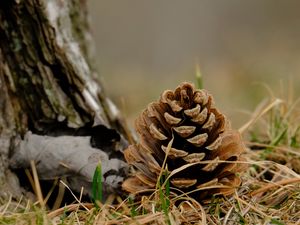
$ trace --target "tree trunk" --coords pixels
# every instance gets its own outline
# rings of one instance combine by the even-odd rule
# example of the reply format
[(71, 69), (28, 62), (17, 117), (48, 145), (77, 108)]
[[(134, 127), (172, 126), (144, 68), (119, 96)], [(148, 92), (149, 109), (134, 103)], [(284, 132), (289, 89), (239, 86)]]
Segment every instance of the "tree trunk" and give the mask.
[[(98, 75), (92, 66), (91, 59), (91, 38), (87, 21), (86, 0), (15, 0), (13, 1), (0, 1), (0, 132), (0, 179), (2, 194), (11, 192), (15, 195), (19, 194), (18, 181), (9, 168), (25, 167), (29, 165), (29, 160), (36, 160), (37, 155), (44, 151), (49, 140), (52, 147), (48, 148), (48, 152), (64, 152), (64, 157), (71, 153), (67, 149), (59, 149), (63, 145), (73, 143), (75, 139), (68, 139), (70, 135), (82, 144), (92, 149), (89, 154), (106, 154), (110, 156), (104, 159), (99, 156), (95, 157), (100, 159), (107, 160), (108, 164), (101, 164), (110, 167), (111, 152), (122, 149), (127, 145), (125, 130), (120, 118), (118, 110), (106, 96), (98, 79)], [(73, 174), (75, 170), (66, 169), (65, 174), (48, 174), (59, 167), (56, 165), (43, 171), (45, 176), (60, 176)], [(39, 169), (43, 169), (49, 160), (61, 160), (58, 155), (51, 158), (39, 158)], [(123, 170), (125, 166), (122, 161), (122, 155), (120, 154), (115, 158), (119, 160), (118, 168)], [(88, 176), (89, 183), (92, 174), (86, 175), (77, 173), (78, 176)], [(34, 148), (31, 146), (36, 146), (36, 153), (29, 152)], [(86, 151), (83, 146), (78, 151)], [(92, 136), (91, 142), (85, 139)], [(120, 141), (120, 148), (115, 144)], [(111, 168), (104, 168), (108, 173)], [(76, 151), (70, 154), (76, 155)]]

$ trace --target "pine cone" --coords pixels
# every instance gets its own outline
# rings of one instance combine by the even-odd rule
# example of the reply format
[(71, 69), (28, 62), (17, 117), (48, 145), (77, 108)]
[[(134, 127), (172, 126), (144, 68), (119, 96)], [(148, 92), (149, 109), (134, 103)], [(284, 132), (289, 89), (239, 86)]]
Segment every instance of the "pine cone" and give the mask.
[[(200, 189), (192, 193), (193, 197), (200, 200), (212, 194), (217, 194), (228, 195), (233, 193), (235, 188), (239, 186), (241, 182), (240, 178), (236, 174), (244, 169), (244, 166), (235, 162), (240, 160), (240, 155), (245, 149), (240, 136), (238, 132), (231, 129), (224, 115), (217, 110), (214, 105), (212, 96), (208, 94), (206, 90), (198, 90), (194, 88), (192, 84), (184, 82), (174, 92), (170, 90), (164, 91), (159, 101), (151, 103), (136, 120), (136, 130), (140, 137), (140, 143), (129, 146), (124, 152), (126, 161), (136, 169), (136, 173), (131, 177), (124, 181), (122, 188), (131, 193), (136, 193), (143, 190), (155, 188), (159, 176), (161, 171), (166, 154), (168, 152), (166, 163), (169, 172), (184, 166), (188, 167), (174, 174), (170, 179), (170, 186), (172, 188), (186, 192)], [(167, 146), (172, 140), (172, 146)]]

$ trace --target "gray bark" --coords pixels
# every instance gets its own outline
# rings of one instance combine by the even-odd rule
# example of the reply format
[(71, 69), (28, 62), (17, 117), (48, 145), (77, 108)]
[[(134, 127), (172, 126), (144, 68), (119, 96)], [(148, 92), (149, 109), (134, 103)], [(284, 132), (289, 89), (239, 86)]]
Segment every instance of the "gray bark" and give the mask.
[[(0, 1), (0, 130), (0, 181), (2, 193), (15, 192), (14, 195), (20, 192), (15, 176), (7, 176), (12, 172), (8, 169), (10, 165), (15, 168), (28, 166), (28, 160), (35, 159), (39, 151), (43, 151), (45, 139), (42, 135), (53, 136), (52, 143), (58, 153), (66, 154), (60, 158), (59, 154), (53, 155), (47, 160), (40, 160), (38, 168), (45, 173), (49, 160), (61, 160), (69, 154), (66, 149), (60, 151), (58, 143), (64, 138), (66, 144), (73, 141), (65, 137), (57, 137), (76, 134), (75, 139), (86, 146), (74, 153), (81, 157), (82, 152), (89, 152), (86, 157), (90, 156), (89, 150), (98, 151), (98, 155), (106, 155), (111, 151), (118, 151), (126, 146), (126, 136), (120, 115), (116, 108), (106, 96), (91, 63), (91, 38), (87, 21), (86, 5), (84, 0), (70, 0), (66, 1), (56, 0), (17, 0), (13, 1)], [(119, 139), (98, 137), (91, 128), (99, 125), (105, 127), (107, 132), (114, 130), (118, 131)], [(106, 142), (97, 144), (97, 150), (90, 145), (89, 136), (94, 136), (95, 140)], [(28, 146), (32, 146), (40, 142), (40, 146), (33, 155)], [(76, 173), (79, 177), (90, 179), (90, 175)], [(122, 156), (119, 156), (119, 168), (123, 167)], [(76, 169), (66, 171), (66, 175), (74, 174)], [(119, 149), (114, 142), (120, 142)], [(47, 176), (52, 176), (50, 169)], [(36, 141), (31, 145), (30, 140)], [(106, 132), (99, 135), (106, 136)], [(87, 136), (81, 139), (80, 135)], [(31, 135), (28, 131), (37, 135)], [(104, 168), (108, 171), (112, 168)], [(91, 168), (88, 173), (94, 169)]]

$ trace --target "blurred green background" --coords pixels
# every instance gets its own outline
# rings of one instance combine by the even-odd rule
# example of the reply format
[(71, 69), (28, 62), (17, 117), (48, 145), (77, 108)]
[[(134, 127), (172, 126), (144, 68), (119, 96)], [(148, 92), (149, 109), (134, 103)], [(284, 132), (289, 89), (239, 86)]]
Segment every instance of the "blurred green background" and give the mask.
[(204, 86), (213, 94), (218, 107), (232, 120), (235, 127), (239, 127), (249, 119), (249, 115), (245, 111), (251, 112), (260, 101), (269, 96), (266, 85), (270, 87), (278, 97), (293, 91), (295, 99), (300, 96), (300, 1), (296, 0), (283, 1), (275, 0), (250, 0), (246, 1), (236, 0), (113, 0), (106, 1), (97, 0), (88, 0), (92, 30), (96, 45), (96, 63), (106, 90), (129, 119), (130, 124), (137, 115), (151, 101), (156, 100), (164, 89), (174, 89), (181, 81), (195, 81), (195, 64), (199, 63), (204, 79)]

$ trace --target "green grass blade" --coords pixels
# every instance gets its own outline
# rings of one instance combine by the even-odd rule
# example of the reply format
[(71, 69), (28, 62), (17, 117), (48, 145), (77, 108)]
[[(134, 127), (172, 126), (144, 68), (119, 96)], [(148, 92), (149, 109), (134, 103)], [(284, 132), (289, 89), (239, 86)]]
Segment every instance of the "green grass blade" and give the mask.
[(94, 204), (98, 207), (97, 201), (102, 202), (103, 198), (102, 187), (102, 169), (101, 162), (99, 162), (95, 170), (92, 183), (92, 197)]
[(199, 64), (196, 64), (196, 83), (197, 89), (203, 89), (203, 79)]
[[(169, 216), (169, 210), (170, 202), (169, 198), (170, 194), (170, 185), (169, 180), (165, 181), (165, 180), (168, 176), (168, 172), (167, 167), (166, 165), (166, 169), (164, 173), (160, 178), (159, 189), (159, 196), (161, 204), (161, 207), (164, 213), (166, 220), (167, 224), (171, 224)], [(162, 186), (165, 182), (165, 191), (162, 187)]]
[(300, 132), (300, 127), (299, 125), (291, 138), (290, 146), (295, 148), (300, 147), (300, 145), (297, 139), (298, 135), (299, 130)]
[(164, 175), (164, 179), (167, 179), (167, 180), (166, 181), (165, 191), (166, 199), (166, 206), (168, 210), (170, 206), (170, 183), (169, 179), (166, 178), (168, 177), (168, 172), (167, 167)]
[(271, 145), (273, 146), (277, 146), (284, 138), (288, 130), (287, 126), (285, 129), (280, 132), (282, 133), (279, 133), (277, 137), (274, 137), (276, 138), (272, 141)]
[(133, 218), (138, 215), (137, 210), (137, 208), (134, 204), (134, 199), (130, 196), (129, 195), (128, 202), (131, 207), (130, 210), (130, 214), (132, 218)]

